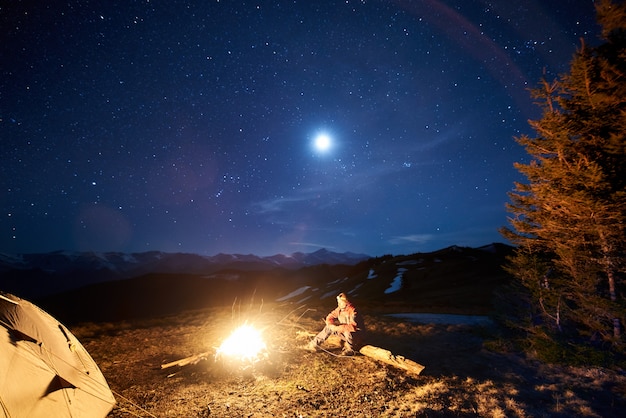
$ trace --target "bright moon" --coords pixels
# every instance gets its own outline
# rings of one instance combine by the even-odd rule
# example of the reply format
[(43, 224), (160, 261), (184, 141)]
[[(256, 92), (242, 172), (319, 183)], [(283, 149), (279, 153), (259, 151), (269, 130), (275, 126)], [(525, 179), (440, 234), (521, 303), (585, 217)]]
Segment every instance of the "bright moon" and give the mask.
[(331, 146), (331, 137), (326, 134), (319, 134), (315, 139), (314, 144), (316, 149), (319, 151), (323, 152), (328, 150)]

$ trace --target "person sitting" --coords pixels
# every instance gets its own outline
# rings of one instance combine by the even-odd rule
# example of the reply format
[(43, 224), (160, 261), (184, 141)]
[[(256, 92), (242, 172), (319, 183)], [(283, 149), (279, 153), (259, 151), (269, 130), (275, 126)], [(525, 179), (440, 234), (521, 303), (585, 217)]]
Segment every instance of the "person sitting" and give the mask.
[(325, 317), (325, 326), (304, 348), (309, 351), (314, 352), (318, 351), (322, 343), (331, 335), (335, 335), (339, 337), (343, 346), (341, 355), (354, 355), (354, 335), (358, 330), (356, 319), (357, 315), (356, 309), (350, 302), (344, 292), (336, 296), (338, 306)]

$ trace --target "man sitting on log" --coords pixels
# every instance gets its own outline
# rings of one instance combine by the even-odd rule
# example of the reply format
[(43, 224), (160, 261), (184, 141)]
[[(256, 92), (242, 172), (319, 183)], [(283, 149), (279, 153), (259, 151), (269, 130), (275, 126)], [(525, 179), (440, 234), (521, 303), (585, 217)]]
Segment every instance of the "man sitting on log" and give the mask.
[(320, 346), (329, 336), (334, 335), (339, 337), (343, 346), (341, 355), (347, 356), (354, 355), (354, 334), (358, 331), (356, 319), (357, 313), (354, 307), (349, 301), (344, 293), (340, 293), (337, 297), (337, 301), (338, 307), (328, 314), (325, 319), (325, 328), (317, 334), (312, 341), (302, 348), (312, 352), (318, 351)]

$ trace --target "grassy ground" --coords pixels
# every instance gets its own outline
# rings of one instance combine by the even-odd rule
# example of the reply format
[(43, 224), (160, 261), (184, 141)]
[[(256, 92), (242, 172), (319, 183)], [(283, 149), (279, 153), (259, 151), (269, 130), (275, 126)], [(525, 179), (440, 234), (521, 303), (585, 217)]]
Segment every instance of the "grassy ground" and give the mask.
[[(71, 328), (100, 366), (118, 402), (109, 417), (448, 417), (600, 417), (623, 416), (626, 409), (626, 376), (622, 373), (596, 368), (563, 368), (541, 364), (512, 353), (495, 353), (484, 349), (484, 342), (494, 334), (492, 329), (481, 327), (412, 324), (380, 315), (364, 315), (368, 331), (365, 343), (388, 349), (427, 367), (418, 377), (364, 356), (339, 357), (336, 342), (328, 341), (328, 352), (310, 353), (297, 348), (307, 341), (306, 333), (320, 331), (326, 308), (267, 306), (245, 308), (214, 308), (155, 319), (116, 323), (82, 324)], [(251, 366), (214, 359), (215, 350), (232, 330), (245, 322), (261, 329), (268, 348), (268, 357)], [(193, 365), (162, 369), (161, 364), (207, 352), (206, 358)]]

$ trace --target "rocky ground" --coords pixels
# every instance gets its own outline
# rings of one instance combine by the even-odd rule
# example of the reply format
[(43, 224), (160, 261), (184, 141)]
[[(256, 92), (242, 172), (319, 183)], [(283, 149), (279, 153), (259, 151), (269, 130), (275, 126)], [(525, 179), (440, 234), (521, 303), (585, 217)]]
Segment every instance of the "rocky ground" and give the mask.
[[(495, 339), (495, 330), (489, 325), (418, 324), (382, 315), (361, 315), (368, 331), (365, 342), (388, 350), (426, 366), (420, 375), (414, 375), (365, 356), (339, 357), (336, 342), (329, 341), (324, 352), (310, 353), (299, 349), (311, 333), (319, 330), (328, 307), (272, 306), (225, 307), (194, 311), (166, 317), (113, 323), (93, 323), (76, 325), (72, 329), (100, 366), (118, 402), (109, 417), (485, 417), (619, 417), (626, 411), (626, 375), (618, 371), (587, 367), (567, 368), (546, 365), (506, 351), (507, 342)], [(250, 324), (261, 330), (268, 349), (266, 355), (256, 363), (243, 363), (215, 357), (215, 350), (234, 329), (244, 323)], [(204, 353), (196, 364), (163, 368), (162, 364)], [(486, 346), (506, 349), (498, 352), (487, 350)]]

